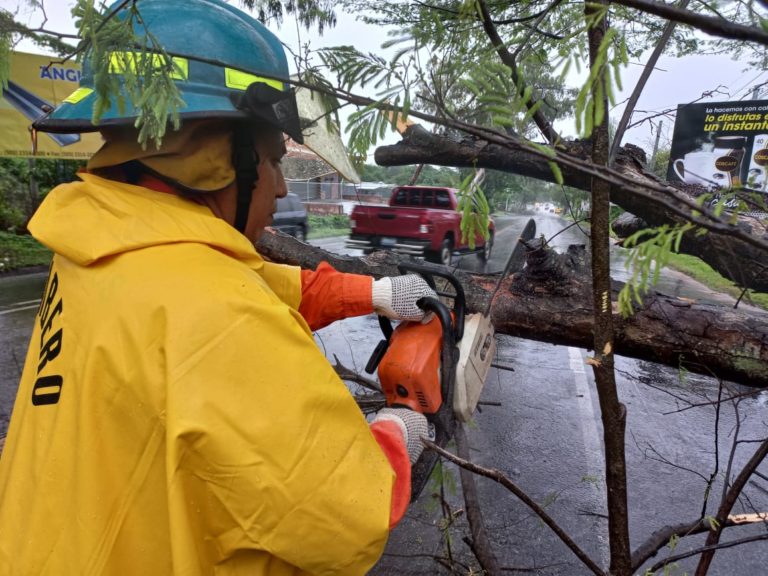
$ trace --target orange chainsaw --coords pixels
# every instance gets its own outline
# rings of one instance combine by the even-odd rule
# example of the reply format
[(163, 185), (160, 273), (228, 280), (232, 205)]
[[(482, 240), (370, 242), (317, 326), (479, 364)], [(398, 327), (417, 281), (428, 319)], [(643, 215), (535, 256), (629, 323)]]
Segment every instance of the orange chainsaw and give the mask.
[[(457, 420), (468, 421), (474, 411), (495, 351), (493, 328), (487, 315), (475, 314), (465, 317), (465, 295), (462, 286), (454, 276), (439, 269), (415, 264), (403, 264), (398, 267), (401, 274), (419, 273), (441, 299), (423, 297), (416, 303), (423, 311), (434, 313), (432, 318), (428, 323), (402, 322), (394, 330), (388, 317), (379, 316), (379, 322), (385, 338), (376, 347), (365, 369), (371, 375), (378, 366), (379, 379), (388, 407), (406, 407), (424, 414), (430, 425), (430, 439), (443, 448), (453, 436)], [(438, 457), (434, 451), (425, 450), (412, 468), (412, 501), (418, 497), (427, 482)], [(444, 278), (454, 291), (441, 291), (436, 288), (435, 277)], [(453, 300), (452, 308), (444, 304), (444, 300)]]

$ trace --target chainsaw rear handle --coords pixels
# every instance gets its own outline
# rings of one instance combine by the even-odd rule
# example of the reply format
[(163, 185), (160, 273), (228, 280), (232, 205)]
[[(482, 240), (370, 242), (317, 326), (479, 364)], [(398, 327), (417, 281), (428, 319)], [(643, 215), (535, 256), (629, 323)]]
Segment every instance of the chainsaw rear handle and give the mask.
[[(453, 275), (429, 266), (413, 263), (404, 263), (399, 265), (398, 269), (401, 274), (416, 273), (422, 276), (427, 283), (439, 296), (450, 297), (454, 302), (453, 312), (454, 316), (453, 322), (446, 323), (441, 319), (442, 328), (445, 335), (447, 329), (453, 333), (454, 344), (460, 341), (463, 336), (466, 305), (466, 297), (462, 286)], [(384, 337), (376, 346), (364, 369), (366, 373), (373, 374), (387, 350), (389, 342), (393, 332), (392, 320), (379, 314), (378, 321)], [(434, 280), (435, 276), (443, 278), (453, 286), (455, 293), (438, 291)], [(445, 305), (432, 298), (421, 298), (415, 303), (418, 307), (426, 312), (438, 312), (433, 308), (427, 308), (423, 305), (425, 300), (436, 302), (445, 309)]]

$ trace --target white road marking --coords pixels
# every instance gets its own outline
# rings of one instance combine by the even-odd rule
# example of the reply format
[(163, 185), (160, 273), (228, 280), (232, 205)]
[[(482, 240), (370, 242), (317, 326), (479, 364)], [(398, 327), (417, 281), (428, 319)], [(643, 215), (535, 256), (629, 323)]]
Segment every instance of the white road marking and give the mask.
[(39, 300), (35, 303), (30, 305), (17, 307), (6, 310), (0, 311), (0, 316), (31, 309), (37, 308), (39, 305)]
[(38, 297), (37, 299), (25, 301), (15, 302), (11, 305), (14, 306), (18, 306), (30, 304), (38, 304), (40, 303), (40, 299)]
[[(596, 414), (593, 408), (593, 400), (591, 388), (585, 369), (585, 363), (580, 349), (569, 346), (568, 351), (570, 368), (574, 375), (574, 385), (577, 396), (577, 405), (580, 415), (581, 429), (587, 464), (590, 475), (597, 477), (597, 482), (590, 483), (594, 488), (599, 509), (594, 512), (605, 513), (607, 505), (607, 495), (605, 485), (605, 471), (602, 438), (598, 431)], [(606, 568), (609, 564), (610, 558), (607, 520), (597, 523), (600, 527), (597, 537), (600, 544), (601, 565)]]

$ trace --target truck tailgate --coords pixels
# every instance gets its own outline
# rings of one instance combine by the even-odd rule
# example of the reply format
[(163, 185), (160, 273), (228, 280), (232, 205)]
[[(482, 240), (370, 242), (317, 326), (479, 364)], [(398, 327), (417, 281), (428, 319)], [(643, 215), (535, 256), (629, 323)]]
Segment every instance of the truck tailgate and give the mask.
[(355, 232), (359, 234), (371, 234), (396, 237), (413, 237), (419, 234), (420, 217), (426, 209), (420, 208), (392, 207), (382, 206), (359, 206), (355, 208), (354, 217), (356, 223)]

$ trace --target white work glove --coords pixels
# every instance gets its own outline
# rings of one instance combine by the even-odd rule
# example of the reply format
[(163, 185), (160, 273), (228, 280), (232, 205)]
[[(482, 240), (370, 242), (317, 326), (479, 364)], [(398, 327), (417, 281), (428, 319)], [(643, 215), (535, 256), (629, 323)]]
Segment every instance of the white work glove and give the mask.
[(373, 281), (372, 298), (374, 310), (379, 314), (392, 319), (414, 321), (420, 321), (424, 319), (425, 313), (415, 304), (421, 297), (438, 297), (435, 292), (422, 277), (414, 274), (400, 276), (386, 277)]
[(383, 408), (378, 413), (372, 422), (389, 421), (395, 422), (400, 428), (403, 434), (410, 461), (412, 465), (417, 461), (423, 450), (424, 446), (420, 440), (422, 436), (429, 439), (429, 426), (426, 417), (421, 413), (405, 408)]

